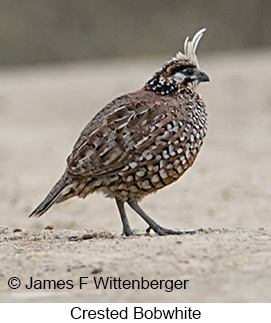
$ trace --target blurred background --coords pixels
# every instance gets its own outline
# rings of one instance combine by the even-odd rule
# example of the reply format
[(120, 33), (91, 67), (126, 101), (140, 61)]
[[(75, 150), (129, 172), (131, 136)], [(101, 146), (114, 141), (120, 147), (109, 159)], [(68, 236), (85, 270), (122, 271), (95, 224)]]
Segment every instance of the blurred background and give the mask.
[(267, 0), (207, 0), (203, 1), (195, 0), (148, 0), (88, 0), (0, 0), (0, 65), (66, 62), (113, 57), (127, 57), (172, 54), (181, 49), (184, 37), (190, 35), (205, 26), (208, 30), (208, 35), (202, 44), (202, 48), (206, 51), (219, 51), (255, 48), (271, 46), (271, 2)]

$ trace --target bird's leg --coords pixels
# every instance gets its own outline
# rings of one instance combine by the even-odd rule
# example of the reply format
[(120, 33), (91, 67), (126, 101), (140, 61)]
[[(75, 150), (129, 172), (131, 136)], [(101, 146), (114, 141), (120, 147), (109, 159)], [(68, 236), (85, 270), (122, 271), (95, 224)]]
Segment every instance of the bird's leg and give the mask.
[(151, 229), (153, 229), (157, 234), (162, 235), (177, 235), (189, 233), (191, 234), (196, 232), (190, 231), (184, 231), (186, 232), (180, 231), (176, 231), (169, 229), (167, 229), (161, 226), (157, 223), (147, 214), (144, 211), (138, 204), (137, 202), (129, 201), (128, 202), (129, 206), (137, 213), (139, 214), (139, 216), (149, 224), (149, 228), (145, 231), (150, 232)]
[(117, 198), (116, 197), (116, 201), (120, 215), (123, 227), (122, 235), (129, 236), (134, 235), (134, 234), (130, 226), (126, 213), (124, 206), (124, 202), (123, 202)]

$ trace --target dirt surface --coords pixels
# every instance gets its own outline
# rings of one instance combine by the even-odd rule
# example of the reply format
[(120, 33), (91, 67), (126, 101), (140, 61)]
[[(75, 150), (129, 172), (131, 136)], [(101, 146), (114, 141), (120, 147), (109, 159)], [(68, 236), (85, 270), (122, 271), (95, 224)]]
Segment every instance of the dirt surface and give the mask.
[[(145, 199), (140, 206), (163, 226), (185, 230), (194, 229), (199, 230), (193, 235), (160, 237), (155, 235), (124, 238), (120, 236), (121, 225), (115, 202), (95, 193), (84, 200), (76, 198), (55, 206), (40, 219), (28, 219), (27, 215), (42, 200), (64, 170), (66, 159), (81, 130), (97, 111), (116, 96), (140, 88), (144, 83), (165, 60), (159, 59), (146, 61), (106, 62), (65, 66), (53, 66), (6, 70), (0, 71), (0, 211), (0, 302), (7, 302), (245, 302), (270, 302), (271, 262), (271, 184), (271, 57), (270, 52), (252, 52), (205, 57), (199, 61), (203, 69), (211, 78), (211, 84), (202, 84), (198, 89), (207, 105), (209, 116), (209, 131), (199, 156), (192, 168), (176, 183)], [(93, 277), (112, 277), (129, 280), (188, 280), (186, 289), (175, 289), (171, 292), (162, 289), (96, 289)], [(35, 280), (63, 280), (66, 286), (56, 289), (27, 289), (24, 284), (29, 284), (30, 276)], [(146, 226), (130, 209), (128, 213), (132, 225), (138, 232), (144, 233)], [(8, 279), (14, 276), (20, 278), (22, 285), (13, 291), (8, 286)], [(79, 289), (79, 277), (88, 277), (88, 284)], [(67, 280), (74, 286), (68, 290)]]

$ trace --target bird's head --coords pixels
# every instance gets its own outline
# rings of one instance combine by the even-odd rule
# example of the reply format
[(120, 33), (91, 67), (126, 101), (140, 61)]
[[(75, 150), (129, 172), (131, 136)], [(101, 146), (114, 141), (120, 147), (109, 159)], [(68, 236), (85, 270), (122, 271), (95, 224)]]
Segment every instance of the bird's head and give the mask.
[(208, 75), (201, 70), (196, 55), (196, 51), (198, 44), (206, 29), (204, 28), (197, 32), (191, 41), (188, 36), (184, 43), (184, 53), (179, 52), (157, 72), (154, 75), (146, 84), (146, 88), (153, 91), (158, 92), (162, 95), (165, 95), (173, 93), (178, 93), (183, 88), (189, 88), (193, 91), (200, 82), (205, 82), (209, 81)]

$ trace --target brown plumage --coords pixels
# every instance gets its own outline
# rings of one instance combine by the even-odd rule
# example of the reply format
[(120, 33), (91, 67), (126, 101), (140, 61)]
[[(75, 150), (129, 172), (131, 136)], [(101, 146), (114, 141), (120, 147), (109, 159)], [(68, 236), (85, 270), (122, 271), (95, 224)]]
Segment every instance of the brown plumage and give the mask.
[(138, 202), (144, 197), (176, 181), (193, 163), (198, 153), (206, 133), (206, 115), (205, 106), (200, 96), (195, 91), (196, 85), (200, 82), (210, 81), (208, 76), (200, 70), (195, 52), (199, 41), (206, 29), (201, 29), (190, 42), (188, 37), (185, 42), (184, 54), (179, 52), (173, 59), (165, 64), (145, 85), (141, 90), (122, 96), (114, 100), (101, 110), (88, 124), (82, 132), (67, 160), (67, 167), (63, 175), (44, 200), (30, 215), (40, 216), (50, 208), (54, 203), (58, 203), (74, 196), (85, 198), (88, 194), (95, 192), (102, 192), (107, 196), (116, 200), (123, 226), (123, 234), (128, 236), (133, 234), (128, 221), (124, 207), (126, 201), (148, 224), (150, 228), (160, 235), (183, 233), (161, 227), (139, 207)]

